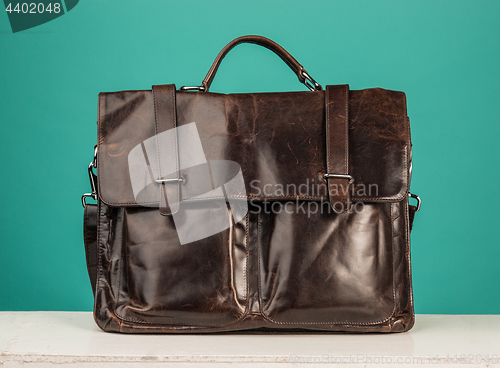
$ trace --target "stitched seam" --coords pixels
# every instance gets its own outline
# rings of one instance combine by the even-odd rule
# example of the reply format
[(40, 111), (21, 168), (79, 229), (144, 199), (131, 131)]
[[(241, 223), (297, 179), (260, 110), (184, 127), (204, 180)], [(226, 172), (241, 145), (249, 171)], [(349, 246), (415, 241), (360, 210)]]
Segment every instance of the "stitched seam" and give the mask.
[[(349, 89), (347, 84), (337, 88), (344, 88), (346, 97), (345, 98), (345, 110), (344, 114), (345, 124), (345, 133), (344, 156), (344, 173), (348, 174), (348, 128), (349, 124), (348, 117), (348, 105), (349, 99), (348, 95)], [(330, 86), (327, 86), (327, 90), (325, 94), (326, 102), (326, 138), (327, 142), (326, 146), (327, 150), (327, 172), (331, 174), (332, 168), (331, 169), (330, 151), (330, 147), (331, 141), (329, 133), (330, 117)], [(327, 186), (330, 190), (330, 184), (333, 184), (334, 180), (330, 178), (327, 178)], [(328, 194), (329, 199), (332, 206), (335, 198), (329, 193)], [(343, 198), (341, 195), (339, 199), (343, 199), (347, 202), (349, 202), (350, 194), (348, 191), (347, 198)]]
[[(330, 121), (330, 96), (331, 86), (326, 86), (325, 96), (326, 104), (326, 137), (327, 169), (327, 173), (331, 173), (331, 163), (330, 156), (331, 152), (330, 145), (331, 142), (329, 130)], [(331, 182), (329, 177), (326, 179), (328, 191), (327, 197), (331, 205), (333, 204), (333, 199), (330, 194), (330, 189)]]
[[(345, 92), (346, 96), (345, 105), (345, 145), (344, 149), (345, 155), (344, 161), (345, 159), (344, 166), (345, 174), (349, 175), (348, 168), (348, 149), (349, 143), (348, 138), (348, 128), (349, 124), (348, 117), (348, 104), (349, 100), (348, 97), (348, 93), (349, 89), (347, 85), (344, 85)], [(345, 201), (346, 206), (345, 207), (346, 211), (348, 210), (348, 206), (350, 195), (349, 191), (347, 191), (347, 193), (344, 198), (344, 193), (342, 199), (346, 200)], [(349, 188), (350, 181), (347, 181), (347, 188)]]
[(258, 215), (257, 224), (257, 248), (258, 270), (257, 280), (258, 284), (258, 292), (259, 310), (260, 314), (266, 319), (267, 319), (265, 314), (263, 311), (262, 292), (262, 290), (261, 263), (261, 222), (260, 218), (261, 216), (259, 211)]
[[(391, 203), (390, 211), (391, 229), (391, 245), (392, 253), (391, 251), (392, 261), (392, 283), (393, 305), (393, 310), (391, 314), (388, 318), (389, 319), (393, 318), (396, 311), (396, 301), (395, 280), (395, 269), (394, 248), (394, 231), (395, 219), (393, 219), (392, 210), (392, 209), (395, 204)], [(398, 217), (399, 219), (399, 213), (398, 215), (397, 219)], [(391, 328), (392, 330), (392, 325)]]
[(407, 112), (407, 101), (406, 94), (403, 92), (402, 91), (403, 97), (403, 103), (402, 110), (406, 116), (408, 115)]
[(123, 266), (123, 249), (120, 253), (119, 264), (118, 266), (120, 270), (119, 273), (119, 278), (118, 280), (116, 301), (115, 310), (115, 314), (119, 315), (118, 314), (118, 308), (120, 304), (121, 288), (122, 272), (124, 267)]
[[(331, 166), (330, 154), (331, 154), (330, 144), (331, 142), (329, 130), (330, 121), (330, 96), (331, 86), (326, 86), (325, 96), (326, 102), (326, 133), (327, 167), (327, 173), (330, 173), (332, 169)], [(330, 194), (330, 189), (331, 182), (329, 177), (326, 179), (328, 191), (327, 196), (331, 206), (333, 204), (333, 199)]]
[(349, 174), (348, 171), (348, 148), (349, 144), (348, 139), (348, 124), (349, 126), (348, 117), (348, 101), (349, 103), (348, 92), (349, 90), (346, 84), (345, 87), (346, 98), (345, 109), (345, 150), (344, 148), (345, 154), (345, 174)]
[(248, 248), (249, 240), (249, 215), (247, 212), (246, 216), (245, 227), (246, 225), (245, 234), (245, 255), (244, 276), (244, 282), (246, 286), (246, 292), (245, 299), (247, 302), (247, 312), (249, 309), (249, 299), (250, 301), (249, 292), (249, 282), (248, 268), (249, 252)]
[[(405, 158), (403, 163), (404, 167), (403, 171), (405, 176), (406, 185), (395, 195), (387, 197), (361, 197), (353, 196), (350, 200), (357, 201), (365, 201), (370, 200), (380, 202), (393, 201), (391, 200), (399, 201), (407, 197), (403, 194), (409, 190), (408, 173), (408, 145), (411, 145), (410, 132), (407, 138), (407, 143), (404, 148), (404, 154)], [(291, 199), (301, 199), (324, 200), (329, 199), (329, 195), (324, 197), (312, 196), (299, 196), (301, 197), (287, 196), (259, 197), (236, 196), (210, 197), (213, 199), (231, 198), (238, 199), (252, 199), (268, 200)], [(327, 142), (326, 146), (327, 154), (327, 171), (330, 171), (329, 136), (328, 122), (329, 120), (329, 110), (328, 103), (326, 103), (326, 113), (327, 117), (326, 126), (326, 134)], [(113, 206), (137, 205), (156, 204), (160, 204), (157, 202), (143, 202), (139, 203), (129, 202), (124, 203), (118, 202), (109, 202), (100, 198), (105, 204)], [(103, 99), (99, 95), (98, 113), (99, 117), (98, 122), (98, 130), (100, 130), (101, 110), (101, 104), (103, 103)], [(406, 117), (404, 121), (408, 133), (410, 130), (410, 125)], [(98, 168), (100, 159), (101, 149), (98, 149)], [(155, 110), (155, 126), (158, 131), (156, 113), (156, 107)], [(185, 201), (205, 200), (207, 199), (196, 199), (190, 198)], [(404, 95), (403, 103), (406, 108), (406, 95)], [(102, 144), (101, 134), (99, 134), (99, 145)], [(98, 175), (98, 185), (100, 189), (100, 180), (101, 175)], [(328, 96), (328, 91), (325, 91), (325, 96)], [(180, 194), (178, 190), (178, 200)], [(175, 164), (178, 165), (177, 159)], [(325, 88), (329, 89), (329, 85)], [(155, 96), (153, 92), (153, 100)], [(175, 152), (177, 156), (177, 148)], [(99, 189), (99, 193), (103, 192)]]
[(326, 86), (326, 90), (325, 94), (326, 98), (326, 117), (327, 115), (326, 124), (326, 136), (327, 142), (326, 146), (327, 152), (327, 171), (328, 173), (331, 169), (330, 162), (330, 143), (329, 128), (330, 116), (329, 118), (330, 112), (329, 114), (330, 106), (330, 102), (329, 104), (330, 99), (329, 96), (330, 86)]
[(125, 317), (120, 314), (115, 310), (115, 314), (119, 320), (132, 323), (136, 323), (144, 325), (165, 326), (170, 326), (174, 327), (179, 326), (184, 326), (195, 327), (199, 326), (206, 327), (218, 327), (231, 325), (239, 322), (243, 320), (248, 314), (248, 306), (245, 312), (239, 317), (229, 322), (215, 324), (205, 323), (198, 323), (194, 324), (182, 322), (172, 323), (166, 323), (145, 321), (130, 317)]
[(136, 323), (144, 325), (165, 326), (173, 326), (171, 327), (180, 326), (184, 326), (195, 327), (199, 326), (208, 327), (216, 327), (232, 325), (241, 321), (248, 315), (248, 306), (245, 312), (239, 317), (231, 321), (223, 323), (211, 324), (213, 323), (195, 323), (193, 324), (184, 322), (170, 323), (153, 322), (141, 320), (131, 317), (125, 317), (120, 314), (115, 309), (115, 314), (120, 320), (132, 323)]
[(87, 234), (88, 222), (88, 213), (86, 207), (84, 210), (84, 233), (84, 245), (86, 253), (87, 265), (87, 269), (88, 267), (88, 238)]
[[(227, 197), (221, 196), (215, 196), (208, 198), (201, 198), (197, 199), (193, 198), (185, 199), (184, 202), (205, 201), (211, 199), (222, 199), (226, 198), (246, 200), (257, 200), (261, 201), (280, 200), (284, 199), (299, 200), (327, 200), (327, 197), (309, 196), (302, 196), (298, 197), (290, 196), (283, 196), (261, 197), (251, 197), (249, 198), (244, 196), (228, 195)], [(397, 195), (389, 197), (352, 197), (352, 201), (364, 201), (369, 200), (378, 203), (390, 201), (398, 202), (406, 197), (403, 193), (407, 190), (402, 190)], [(145, 204), (158, 204), (158, 202), (125, 203), (117, 203), (107, 202), (101, 199), (103, 203), (112, 206), (119, 206), (134, 205), (138, 207)]]
[[(287, 196), (253, 197), (249, 197), (234, 195), (228, 195), (227, 197), (221, 196), (215, 196), (208, 198), (211, 199), (222, 199), (226, 198), (248, 200), (257, 200), (261, 201), (278, 200), (285, 199), (300, 200), (304, 200), (308, 199), (313, 200), (327, 200), (328, 198), (326, 195), (325, 197), (319, 196), (302, 196), (298, 197), (292, 196)], [(363, 201), (370, 200), (376, 202), (382, 202), (393, 201), (397, 202), (407, 197), (403, 194), (408, 190), (404, 188), (399, 193), (393, 196), (387, 197), (352, 197), (352, 201)], [(112, 206), (118, 206), (133, 205), (138, 206), (148, 204), (158, 204), (158, 202), (151, 202), (129, 203), (118, 203), (108, 202), (101, 199), (103, 203)], [(207, 198), (191, 198), (183, 200), (185, 202), (203, 201), (208, 199)], [(404, 165), (407, 166), (406, 162)]]
[[(392, 208), (393, 204), (391, 204), (390, 218), (391, 226), (391, 238), (392, 260), (392, 287), (393, 305), (393, 309), (390, 315), (386, 318), (382, 320), (373, 322), (361, 322), (357, 323), (349, 322), (281, 322), (274, 320), (263, 313), (261, 305), (260, 307), (262, 316), (270, 322), (281, 325), (329, 325), (352, 326), (360, 326), (375, 325), (384, 323), (390, 320), (394, 315), (396, 308), (395, 286), (394, 257), (394, 223), (392, 217)], [(260, 288), (260, 282), (259, 285)]]
[[(98, 100), (98, 119), (97, 123), (98, 127), (98, 137), (97, 142), (98, 140), (97, 161), (97, 169), (100, 170), (100, 164), (101, 160), (100, 159), (101, 151), (100, 147), (102, 146), (101, 121), (102, 116), (101, 118), (102, 111), (105, 110), (101, 108), (102, 102), (103, 104), (103, 99), (99, 93)], [(97, 179), (98, 181), (98, 194), (100, 198), (100, 193), (102, 193), (101, 188), (101, 176), (98, 171)]]
[(412, 146), (411, 137), (410, 120), (408, 116), (406, 116), (405, 121), (407, 133), (408, 135), (407, 140), (410, 147)]

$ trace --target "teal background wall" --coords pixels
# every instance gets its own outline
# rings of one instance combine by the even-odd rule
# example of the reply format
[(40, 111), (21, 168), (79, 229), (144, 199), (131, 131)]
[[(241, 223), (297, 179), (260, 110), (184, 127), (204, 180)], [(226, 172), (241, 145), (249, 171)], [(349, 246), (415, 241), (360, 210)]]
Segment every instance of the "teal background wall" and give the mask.
[[(412, 190), (423, 198), (422, 210), (417, 216), (412, 237), (412, 256), (416, 313), (500, 314), (500, 257), (498, 184), (499, 180), (500, 52), (499, 1), (422, 0), (418, 1), (239, 1), (82, 0), (70, 13), (37, 27), (13, 35), (6, 14), (0, 14), (0, 119), (1, 123), (0, 270), (0, 310), (92, 310), (92, 297), (84, 260), (80, 195), (90, 189), (86, 170), (96, 141), (97, 93), (127, 89), (148, 89), (154, 84), (199, 85), (217, 53), (228, 41), (243, 34), (261, 34), (278, 42), (296, 57), (321, 84), (349, 83), (352, 89), (379, 87), (407, 92), (414, 147), (414, 170)], [(269, 51), (252, 45), (242, 45), (233, 50), (222, 64), (211, 91), (232, 92), (305, 90), (282, 61)]]

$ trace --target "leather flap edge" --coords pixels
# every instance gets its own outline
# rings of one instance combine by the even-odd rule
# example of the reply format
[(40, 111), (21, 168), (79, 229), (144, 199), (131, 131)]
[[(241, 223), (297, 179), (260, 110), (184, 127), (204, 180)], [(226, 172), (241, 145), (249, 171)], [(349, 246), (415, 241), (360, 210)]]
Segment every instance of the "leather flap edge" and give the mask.
[[(228, 198), (259, 201), (284, 200), (328, 201), (328, 192), (323, 176), (326, 172), (326, 149), (324, 91), (240, 94), (194, 93), (177, 91), (177, 123), (179, 127), (194, 123), (208, 163), (226, 160), (239, 164), (245, 182), (246, 192), (229, 195)], [(376, 88), (349, 92), (349, 168), (353, 177), (352, 200), (373, 202), (400, 201), (408, 195), (410, 180), (411, 141), (404, 93)], [(152, 190), (138, 199), (132, 187), (130, 154), (134, 148), (144, 146), (144, 142), (155, 136), (154, 106), (151, 90), (99, 93), (98, 148), (98, 181), (100, 198), (106, 204), (116, 206), (159, 206), (158, 190)], [(193, 183), (188, 179), (181, 186), (181, 201), (190, 201), (186, 194)], [(283, 191), (290, 186), (296, 187), (294, 192)], [(144, 162), (150, 164), (145, 153)], [(213, 198), (208, 194), (205, 199)]]

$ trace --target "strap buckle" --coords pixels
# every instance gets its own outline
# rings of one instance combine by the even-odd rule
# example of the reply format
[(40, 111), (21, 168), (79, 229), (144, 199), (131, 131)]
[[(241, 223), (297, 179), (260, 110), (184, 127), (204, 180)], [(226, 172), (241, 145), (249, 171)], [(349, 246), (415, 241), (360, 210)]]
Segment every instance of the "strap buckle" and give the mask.
[(331, 178), (346, 179), (348, 179), (350, 182), (353, 179), (351, 175), (343, 174), (333, 174), (328, 173), (324, 174), (324, 176), (325, 179)]
[(81, 199), (83, 207), (85, 208), (87, 204), (86, 203), (86, 198), (91, 198), (95, 200), (97, 200), (98, 199), (97, 194), (97, 175), (94, 173), (93, 168), (97, 168), (97, 145), (95, 145), (94, 148), (94, 157), (92, 161), (90, 163), (88, 167), (88, 173), (91, 186), (91, 193), (86, 193), (82, 195)]
[(194, 91), (205, 92), (206, 90), (205, 86), (181, 86), (179, 89), (179, 91)]
[(415, 212), (418, 212), (420, 210), (421, 206), (421, 200), (419, 196), (411, 193), (409, 193), (409, 197), (413, 198), (417, 200), (417, 204)]
[(304, 79), (300, 81), (310, 90), (313, 91), (317, 91), (322, 90), (322, 86), (315, 81), (305, 70), (301, 70), (301, 75), (303, 78)]

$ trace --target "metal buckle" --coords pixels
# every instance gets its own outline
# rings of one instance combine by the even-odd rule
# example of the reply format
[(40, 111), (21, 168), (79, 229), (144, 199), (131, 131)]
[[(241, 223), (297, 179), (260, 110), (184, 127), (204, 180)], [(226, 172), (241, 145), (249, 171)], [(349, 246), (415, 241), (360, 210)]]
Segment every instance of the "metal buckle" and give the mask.
[(184, 179), (182, 178), (174, 178), (172, 179), (159, 179), (155, 180), (155, 183), (158, 184), (171, 184), (184, 182)]
[(348, 179), (350, 181), (352, 180), (352, 176), (351, 175), (341, 174), (331, 174), (327, 173), (322, 176), (326, 179), (331, 178)]
[(179, 91), (196, 91), (205, 92), (206, 90), (207, 89), (203, 86), (181, 86), (179, 89)]
[(85, 199), (90, 197), (91, 198), (95, 200), (97, 200), (97, 196), (94, 194), (88, 193), (86, 193), (82, 195), (82, 199), (81, 197), (83, 207), (85, 208), (87, 204), (85, 200)]
[(309, 90), (313, 91), (317, 91), (322, 90), (322, 86), (317, 83), (305, 70), (302, 70), (301, 75), (301, 76), (305, 79), (301, 81)]
[(419, 196), (411, 193), (409, 193), (409, 197), (413, 198), (417, 200), (417, 204), (415, 212), (418, 212), (420, 210), (421, 204), (421, 200)]
[(94, 157), (92, 163), (93, 167), (97, 169), (97, 145), (95, 145), (94, 148)]
[(88, 170), (89, 178), (91, 186), (91, 193), (87, 193), (83, 194), (81, 198), (84, 209), (87, 204), (86, 203), (86, 198), (91, 198), (95, 200), (97, 200), (97, 175), (93, 173), (93, 168), (97, 168), (97, 145), (95, 145), (94, 148), (94, 156), (93, 161), (89, 163)]
[(96, 182), (97, 178), (97, 174), (96, 176), (93, 171), (94, 165), (94, 161), (89, 164), (88, 170), (89, 178), (91, 186), (91, 193), (87, 193), (83, 194), (81, 199), (83, 207), (87, 206), (86, 205), (86, 198), (91, 198), (95, 200), (97, 200), (97, 186)]

